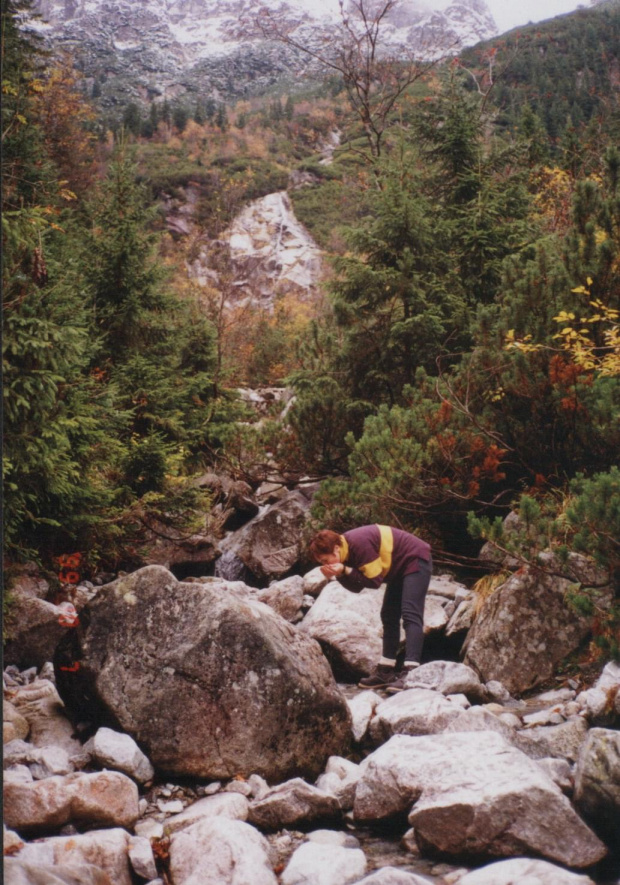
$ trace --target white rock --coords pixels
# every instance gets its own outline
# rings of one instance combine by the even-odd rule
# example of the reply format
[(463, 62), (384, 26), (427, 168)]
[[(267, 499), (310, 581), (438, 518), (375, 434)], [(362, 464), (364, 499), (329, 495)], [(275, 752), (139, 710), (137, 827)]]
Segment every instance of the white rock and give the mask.
[(523, 721), (526, 727), (552, 725), (557, 725), (565, 721), (563, 716), (559, 712), (558, 708), (552, 708), (544, 710), (538, 711), (534, 713), (523, 715)]
[(277, 885), (277, 879), (269, 863), (269, 845), (266, 839), (253, 827), (241, 821), (210, 817), (204, 819), (185, 830), (172, 834), (170, 846), (170, 866), (174, 885), (262, 885)]
[(425, 599), (424, 612), (424, 633), (426, 634), (439, 632), (444, 630), (449, 620), (445, 607), (446, 600), (442, 597), (432, 595), (428, 594)]
[(149, 839), (139, 836), (130, 837), (128, 852), (129, 859), (133, 869), (137, 875), (146, 880), (152, 880), (158, 875), (152, 848)]
[(318, 596), (325, 586), (329, 583), (330, 579), (326, 578), (321, 571), (319, 566), (312, 570), (303, 576), (303, 587), (304, 593), (313, 597)]
[(375, 742), (380, 743), (397, 734), (419, 735), (436, 734), (442, 731), (463, 713), (462, 709), (449, 701), (440, 693), (421, 688), (407, 690), (394, 695), (379, 705), (370, 724), (370, 734)]
[(73, 737), (74, 728), (64, 712), (64, 706), (54, 684), (47, 679), (36, 681), (17, 690), (14, 695), (13, 702), (19, 713), (25, 717), (30, 727), (29, 741), (36, 747), (58, 746), (66, 750), (71, 759), (74, 755), (83, 756), (83, 749), (81, 743)]
[(319, 789), (336, 797), (343, 811), (350, 810), (353, 806), (355, 791), (360, 775), (360, 769), (358, 765), (342, 757), (329, 757), (325, 772), (317, 780), (316, 785)]
[(258, 826), (274, 830), (311, 822), (318, 819), (337, 817), (340, 812), (340, 805), (336, 796), (325, 792), (299, 778), (295, 778), (273, 788), (263, 799), (250, 803), (248, 820)]
[(421, 849), (449, 857), (511, 855), (525, 850), (573, 867), (588, 867), (606, 855), (606, 848), (577, 815), (568, 800), (535, 762), (507, 743), (498, 733), (477, 732), (416, 737), (397, 735), (361, 762), (362, 773), (356, 792), (354, 811), (356, 820), (365, 821), (386, 819), (410, 809), (409, 822), (415, 829), (417, 843)]
[(526, 736), (529, 741), (539, 747), (544, 756), (563, 758), (572, 763), (576, 761), (588, 729), (587, 724), (581, 716), (572, 717), (560, 725), (541, 726), (520, 731), (519, 735)]
[(565, 759), (550, 758), (536, 760), (537, 763), (565, 794), (570, 795), (572, 792), (574, 784), (572, 769), (570, 765)]
[(5, 771), (3, 778), (4, 787), (11, 785), (31, 784), (34, 779), (30, 768), (25, 765), (19, 764), (13, 766)]
[(104, 767), (123, 772), (141, 784), (149, 782), (154, 776), (154, 769), (147, 757), (129, 735), (116, 732), (102, 726), (85, 746), (86, 750), (90, 752), (92, 759)]
[(497, 701), (506, 701), (511, 699), (511, 696), (509, 692), (501, 682), (497, 680), (488, 681), (485, 686), (490, 700)]
[(246, 821), (248, 817), (249, 802), (243, 795), (236, 793), (221, 793), (201, 799), (188, 806), (183, 812), (167, 819), (165, 823), (165, 831), (167, 835), (186, 829), (207, 818), (216, 817), (234, 820)]
[(313, 606), (298, 627), (300, 631), (307, 633), (328, 649), (330, 659), (341, 669), (353, 674), (369, 674), (380, 657), (382, 649), (380, 611), (385, 590), (363, 590), (357, 595), (346, 590), (336, 581), (332, 581), (323, 590)]
[(578, 808), (599, 834), (611, 845), (617, 845), (620, 838), (620, 732), (611, 729), (594, 728), (589, 731), (586, 739), (580, 751), (575, 772), (575, 790), (574, 801)]
[(375, 692), (369, 690), (364, 691), (352, 698), (347, 700), (352, 719), (352, 731), (353, 737), (356, 742), (360, 742), (366, 734), (369, 725), (376, 708), (384, 699)]
[(68, 774), (74, 770), (74, 766), (70, 760), (67, 751), (61, 747), (51, 747), (35, 748), (32, 754), (32, 761), (28, 763), (34, 779), (38, 780), (57, 775), (64, 775)]
[(474, 619), (476, 603), (475, 594), (470, 592), (464, 600), (460, 601), (455, 611), (451, 616), (445, 631), (447, 637), (468, 630), (471, 626)]
[(486, 700), (487, 693), (479, 678), (473, 669), (460, 663), (445, 661), (432, 661), (414, 669), (407, 674), (404, 685), (408, 688), (423, 688), (435, 690), (445, 695), (461, 693), (478, 702)]
[(223, 788), (223, 792), (236, 793), (244, 796), (248, 799), (253, 793), (252, 786), (246, 781), (236, 781), (234, 780), (230, 782)]
[(130, 835), (123, 829), (116, 829), (97, 830), (65, 837), (55, 837), (26, 844), (17, 857), (20, 861), (38, 867), (49, 865), (91, 864), (103, 870), (108, 876), (113, 885), (134, 885), (128, 854)]
[(364, 875), (367, 865), (366, 858), (363, 851), (344, 847), (306, 842), (295, 851), (281, 877), (281, 885), (345, 885), (356, 882)]
[[(620, 717), (620, 664), (611, 662), (606, 665), (594, 687), (578, 695), (577, 699), (590, 721), (597, 725), (606, 726)], [(609, 709), (610, 697), (614, 699), (613, 708)]]
[(520, 718), (516, 714), (504, 712), (499, 714), (497, 718), (503, 723), (513, 729), (522, 729), (522, 722)]
[(30, 726), (24, 716), (20, 714), (14, 705), (5, 698), (3, 701), (3, 745), (14, 740), (25, 740), (28, 735)]
[(361, 880), (355, 885), (429, 885), (429, 879), (395, 867), (388, 866), (377, 870)]
[(172, 800), (168, 801), (157, 799), (157, 805), (158, 809), (165, 814), (176, 815), (180, 813), (184, 810), (184, 806), (182, 800)]
[(456, 599), (459, 595), (468, 595), (470, 591), (462, 584), (458, 583), (451, 575), (438, 575), (432, 576), (429, 584), (428, 593), (434, 595), (444, 597), (450, 600)]
[(261, 799), (268, 793), (270, 788), (266, 780), (259, 775), (255, 774), (251, 774), (247, 781), (251, 788), (251, 794), (254, 799)]
[(500, 861), (470, 872), (459, 880), (459, 885), (514, 885), (518, 883), (522, 885), (595, 885), (590, 876), (573, 873), (545, 861), (526, 858), (512, 858), (514, 859)]
[(334, 845), (342, 847), (355, 848), (359, 848), (359, 841), (353, 836), (339, 830), (328, 830), (323, 829), (313, 831), (307, 834), (307, 841), (327, 845)]
[(161, 839), (164, 835), (164, 826), (162, 822), (156, 820), (152, 817), (140, 821), (135, 825), (134, 830), (135, 834), (149, 840), (156, 839), (156, 840)]
[(468, 709), (472, 706), (465, 694), (449, 694), (445, 696), (447, 700), (464, 710)]

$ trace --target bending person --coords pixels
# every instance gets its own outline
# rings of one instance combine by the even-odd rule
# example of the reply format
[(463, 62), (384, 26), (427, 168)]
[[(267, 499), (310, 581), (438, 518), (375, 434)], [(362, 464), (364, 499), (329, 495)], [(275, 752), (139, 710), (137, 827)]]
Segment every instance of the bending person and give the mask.
[[(424, 637), (423, 630), (424, 603), (432, 571), (431, 548), (426, 542), (414, 535), (396, 528), (374, 524), (353, 529), (341, 535), (330, 530), (321, 530), (310, 542), (309, 551), (314, 560), (321, 564), (321, 571), (326, 577), (335, 578), (347, 589), (358, 593), (364, 588), (378, 588), (383, 582), (387, 584), (381, 612), (383, 628), (383, 654), (374, 671), (367, 677), (360, 680), (359, 685), (366, 688), (386, 688), (391, 692), (403, 690), (406, 673), (420, 664)], [(396, 671), (396, 660), (400, 639), (401, 618), (406, 636), (404, 670)]]

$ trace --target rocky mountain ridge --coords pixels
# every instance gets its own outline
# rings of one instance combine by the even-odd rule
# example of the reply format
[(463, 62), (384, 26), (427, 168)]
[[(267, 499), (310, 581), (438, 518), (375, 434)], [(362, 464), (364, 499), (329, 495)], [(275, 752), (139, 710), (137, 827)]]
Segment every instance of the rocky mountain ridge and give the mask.
[[(36, 16), (29, 24), (56, 48), (70, 52), (93, 88), (96, 84), (104, 107), (139, 99), (144, 101), (172, 99), (191, 93), (224, 101), (263, 92), (280, 82), (311, 73), (305, 56), (266, 38), (256, 30), (255, 21), (260, 6), (251, 0), (219, 0), (216, 5), (203, 0), (37, 0), (34, 5)], [(496, 35), (497, 28), (485, 0), (401, 0), (384, 24), (382, 34), (388, 47), (410, 51), (455, 51)], [(277, 5), (265, 4), (274, 22), (291, 32), (306, 45), (319, 45), (342, 19), (338, 0), (288, 0)]]

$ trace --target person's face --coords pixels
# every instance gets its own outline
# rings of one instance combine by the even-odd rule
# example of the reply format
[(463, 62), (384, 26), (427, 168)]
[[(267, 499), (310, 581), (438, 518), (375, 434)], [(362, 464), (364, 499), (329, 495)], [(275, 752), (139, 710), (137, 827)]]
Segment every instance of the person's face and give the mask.
[(336, 564), (341, 562), (340, 555), (340, 547), (335, 547), (332, 553), (326, 554), (322, 554), (317, 557), (317, 562), (321, 565), (331, 565)]

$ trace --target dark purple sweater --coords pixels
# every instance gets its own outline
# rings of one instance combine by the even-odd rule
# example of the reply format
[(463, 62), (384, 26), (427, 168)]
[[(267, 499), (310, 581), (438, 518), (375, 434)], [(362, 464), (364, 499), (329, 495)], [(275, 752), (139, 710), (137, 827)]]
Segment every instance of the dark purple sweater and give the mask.
[(344, 533), (341, 537), (343, 544), (341, 548), (343, 565), (352, 569), (351, 574), (339, 576), (338, 581), (347, 589), (357, 593), (364, 588), (378, 588), (382, 583), (396, 580), (419, 570), (419, 558), (429, 562), (431, 555), (431, 548), (426, 542), (414, 535), (395, 528), (375, 524), (357, 528)]

